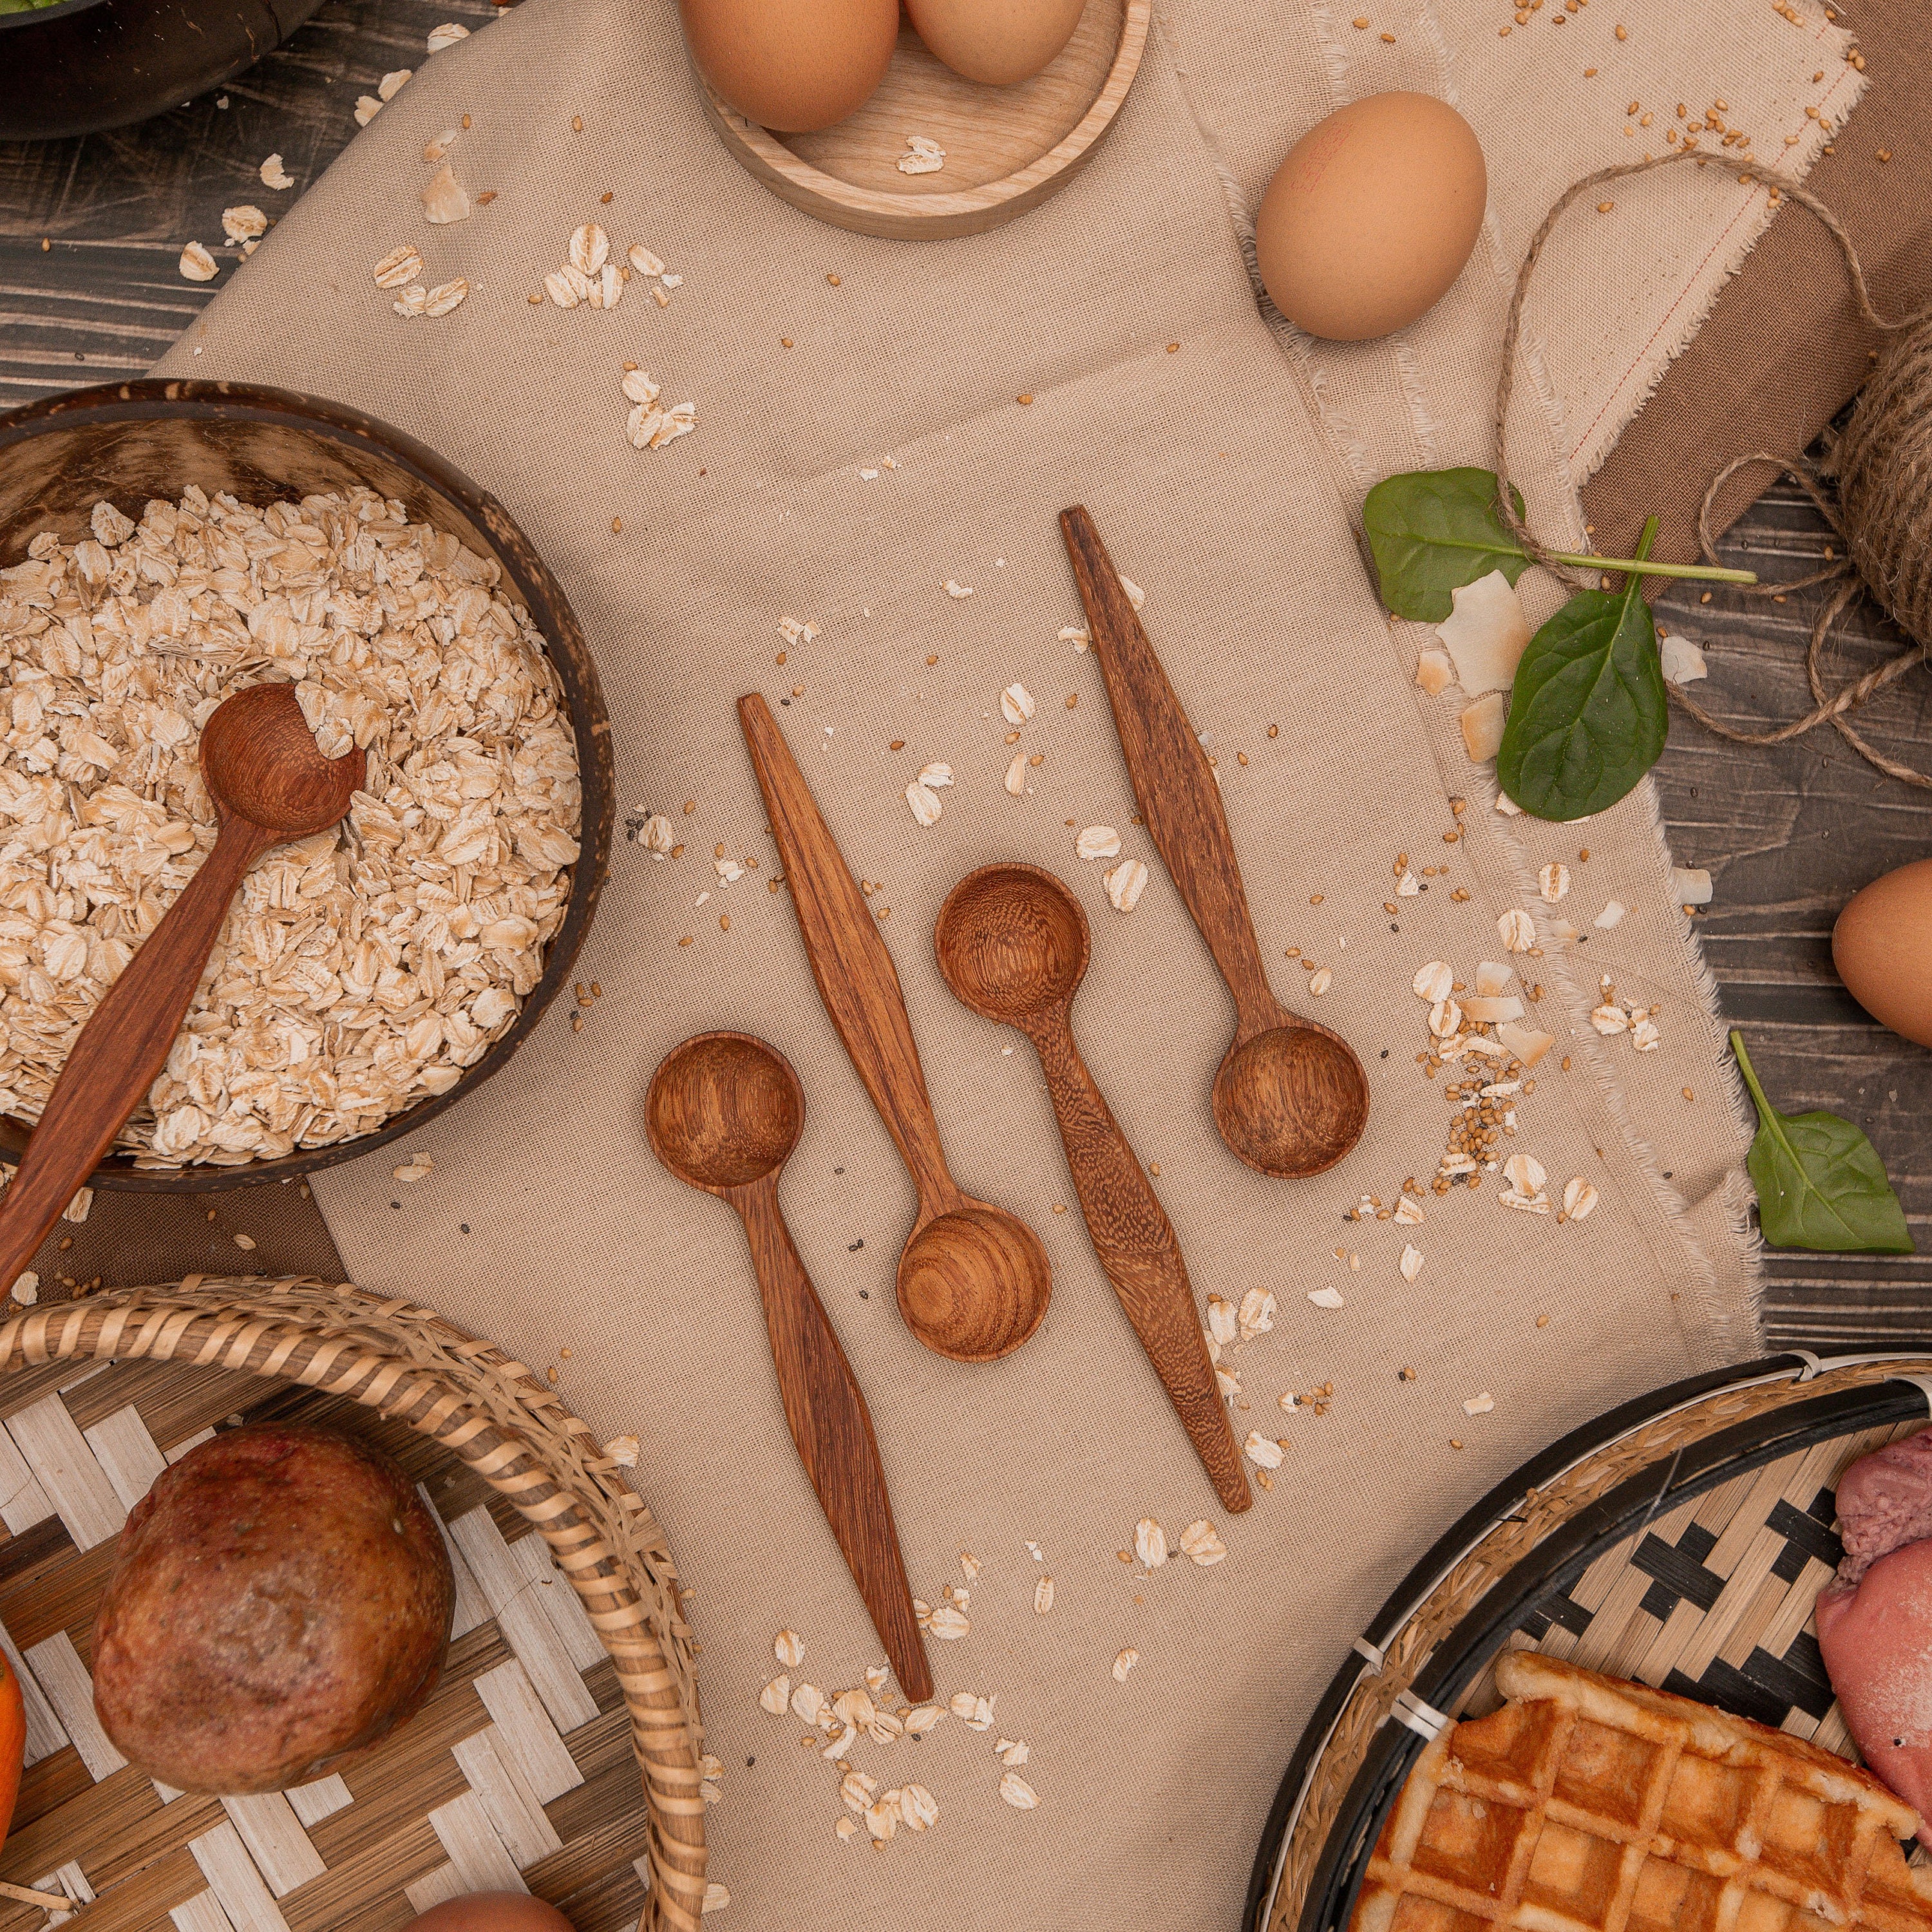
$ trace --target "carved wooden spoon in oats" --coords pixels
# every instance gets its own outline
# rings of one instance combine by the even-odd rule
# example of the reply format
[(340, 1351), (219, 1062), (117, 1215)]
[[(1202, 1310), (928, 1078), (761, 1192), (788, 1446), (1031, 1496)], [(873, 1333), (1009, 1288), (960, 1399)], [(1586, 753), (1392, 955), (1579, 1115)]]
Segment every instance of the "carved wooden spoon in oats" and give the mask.
[(82, 1028), (0, 1206), (0, 1294), (10, 1288), (160, 1072), (227, 916), (236, 887), (254, 864), (274, 845), (325, 831), (342, 819), (364, 776), (364, 756), (358, 748), (332, 760), (321, 754), (290, 684), (251, 686), (224, 700), (203, 726), (199, 753), (203, 781), (217, 807), (219, 832), (214, 847)]

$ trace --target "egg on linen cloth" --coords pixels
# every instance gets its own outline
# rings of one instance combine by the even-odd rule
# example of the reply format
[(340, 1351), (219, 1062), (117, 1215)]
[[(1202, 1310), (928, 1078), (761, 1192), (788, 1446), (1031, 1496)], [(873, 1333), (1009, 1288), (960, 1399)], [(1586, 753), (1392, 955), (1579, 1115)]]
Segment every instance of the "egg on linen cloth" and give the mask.
[(734, 109), (761, 126), (780, 132), (811, 132), (829, 127), (857, 110), (877, 88), (896, 46), (898, 20), (898, 0), (680, 0), (680, 13), (692, 55), (704, 77)]
[(1486, 172), (1482, 149), (1469, 124), (1444, 102), (1420, 94), (1389, 92), (1346, 104), (1309, 130), (1292, 147), (1267, 189), (1256, 220), (1256, 242), (1261, 277), (1275, 304), (1291, 322), (1319, 338), (1349, 341), (1380, 338), (1415, 322), (1448, 292), (1466, 263), (1480, 231), (1486, 200)]

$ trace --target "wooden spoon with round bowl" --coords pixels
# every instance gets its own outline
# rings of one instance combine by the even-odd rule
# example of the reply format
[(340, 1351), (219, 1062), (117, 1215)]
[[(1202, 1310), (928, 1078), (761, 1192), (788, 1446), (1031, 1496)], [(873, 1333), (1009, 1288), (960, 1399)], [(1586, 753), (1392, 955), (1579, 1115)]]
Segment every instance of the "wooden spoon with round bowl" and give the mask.
[(1233, 996), (1238, 1014), (1237, 1032), (1214, 1078), (1211, 1105), (1216, 1126), (1228, 1147), (1249, 1166), (1269, 1176), (1305, 1178), (1330, 1168), (1354, 1147), (1366, 1126), (1370, 1098), (1366, 1076), (1356, 1054), (1338, 1033), (1283, 1007), (1270, 988), (1215, 775), (1086, 510), (1078, 506), (1063, 512), (1059, 519), (1132, 781), (1147, 829)]
[(902, 1690), (916, 1702), (932, 1696), (932, 1682), (905, 1573), (879, 1452), (868, 1408), (834, 1330), (793, 1244), (778, 1201), (778, 1178), (802, 1130), (805, 1105), (801, 1084), (788, 1060), (764, 1041), (743, 1034), (716, 1031), (686, 1040), (662, 1062), (651, 1081), (645, 1108), (647, 1136), (658, 1160), (681, 1181), (728, 1202), (742, 1220), (763, 1301), (782, 1406), (796, 1446)]
[(807, 952), (824, 1003), (912, 1177), (919, 1196), (918, 1214), (898, 1264), (896, 1288), (900, 1312), (916, 1339), (936, 1352), (958, 1361), (991, 1361), (1018, 1348), (1040, 1324), (1051, 1294), (1051, 1265), (1036, 1234), (1015, 1214), (965, 1194), (950, 1175), (895, 967), (872, 915), (764, 699), (755, 693), (740, 698), (740, 715)]
[(944, 902), (934, 929), (939, 970), (956, 997), (973, 1012), (1024, 1032), (1038, 1051), (1083, 1216), (1098, 1258), (1226, 1508), (1238, 1512), (1252, 1500), (1203, 1336), (1201, 1319), (1177, 1238), (1144, 1168), (1086, 1067), (1072, 1032), (1070, 1007), (1088, 965), (1091, 934), (1083, 908), (1059, 878), (1036, 866), (1014, 862), (980, 868), (959, 881)]
[(203, 725), (199, 754), (202, 779), (218, 808), (218, 842), (82, 1026), (0, 1205), (0, 1294), (12, 1285), (160, 1072), (227, 916), (236, 887), (255, 862), (275, 845), (326, 831), (343, 818), (364, 776), (364, 754), (358, 748), (332, 760), (322, 754), (290, 684), (254, 685), (226, 698)]

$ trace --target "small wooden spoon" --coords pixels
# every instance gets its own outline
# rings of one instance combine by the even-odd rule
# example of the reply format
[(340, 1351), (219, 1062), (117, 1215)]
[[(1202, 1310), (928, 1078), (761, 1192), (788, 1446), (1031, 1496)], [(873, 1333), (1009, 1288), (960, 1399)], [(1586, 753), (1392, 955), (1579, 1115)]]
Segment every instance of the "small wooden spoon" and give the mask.
[(955, 995), (973, 1012), (1024, 1031), (1038, 1051), (1082, 1210), (1098, 1258), (1226, 1508), (1245, 1510), (1252, 1499), (1203, 1336), (1201, 1321), (1177, 1238), (1144, 1169), (1084, 1063), (1070, 1028), (1070, 1005), (1088, 965), (1091, 936), (1084, 910), (1061, 880), (1039, 867), (1016, 862), (982, 867), (962, 880), (944, 902), (934, 928), (938, 967)]
[(325, 831), (342, 819), (364, 776), (364, 755), (358, 748), (332, 760), (320, 753), (290, 684), (254, 685), (224, 700), (203, 726), (200, 745), (201, 774), (218, 810), (217, 844), (89, 1017), (73, 1046), (0, 1206), (0, 1294), (13, 1283), (160, 1072), (228, 914), (236, 889), (252, 866), (274, 845)]
[(917, 1216), (900, 1257), (896, 1286), (900, 1312), (916, 1337), (930, 1349), (958, 1361), (990, 1361), (1012, 1352), (1031, 1336), (1045, 1316), (1051, 1291), (1051, 1265), (1035, 1232), (1011, 1213), (965, 1194), (950, 1176), (895, 967), (869, 909), (764, 699), (754, 693), (740, 698), (739, 712), (813, 973), (827, 1010), (912, 1176), (920, 1198)]
[(1331, 1167), (1352, 1148), (1365, 1128), (1370, 1101), (1366, 1078), (1357, 1055), (1338, 1033), (1282, 1007), (1270, 988), (1214, 773), (1084, 506), (1064, 510), (1060, 521), (1131, 777), (1147, 828), (1236, 1002), (1238, 1030), (1214, 1079), (1211, 1106), (1218, 1130), (1230, 1149), (1257, 1171), (1282, 1178), (1310, 1177)]
[(793, 1244), (778, 1202), (778, 1176), (802, 1132), (805, 1100), (795, 1070), (778, 1050), (751, 1035), (718, 1031), (692, 1037), (674, 1050), (656, 1070), (646, 1098), (646, 1130), (653, 1153), (678, 1179), (728, 1202), (742, 1216), (763, 1301), (783, 1408), (796, 1446), (903, 1690), (916, 1702), (931, 1697), (933, 1682), (911, 1599), (869, 1411), (836, 1335)]

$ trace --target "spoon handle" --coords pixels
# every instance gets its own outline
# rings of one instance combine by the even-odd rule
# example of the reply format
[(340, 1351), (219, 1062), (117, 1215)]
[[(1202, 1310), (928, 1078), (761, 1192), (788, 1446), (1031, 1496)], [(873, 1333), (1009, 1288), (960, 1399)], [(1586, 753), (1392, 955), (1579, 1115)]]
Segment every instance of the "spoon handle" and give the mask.
[(878, 1445), (867, 1406), (830, 1322), (796, 1252), (778, 1207), (775, 1174), (734, 1192), (731, 1198), (743, 1219), (764, 1305), (784, 1414), (796, 1448), (902, 1690), (916, 1702), (929, 1699), (934, 1688), (902, 1560)]
[(1224, 1506), (1232, 1512), (1246, 1510), (1252, 1499), (1207, 1348), (1191, 1284), (1176, 1235), (1144, 1170), (1084, 1064), (1062, 1007), (1057, 1024), (1049, 1021), (1034, 1034), (1083, 1216), (1097, 1256)]
[(217, 844), (88, 1018), (70, 1050), (61, 1073), (0, 1205), (0, 1294), (11, 1286), (160, 1072), (221, 930), (237, 885), (254, 861), (277, 842), (277, 835), (246, 820), (224, 815)]
[(1132, 781), (1148, 832), (1234, 998), (1244, 1039), (1289, 1019), (1269, 986), (1216, 780), (1183, 708), (1124, 590), (1087, 509), (1076, 506), (1061, 512), (1060, 522)]
[(956, 1206), (964, 1198), (948, 1170), (896, 968), (868, 905), (764, 698), (752, 693), (739, 700), (740, 716), (812, 971), (826, 1010), (910, 1171), (927, 1215)]

